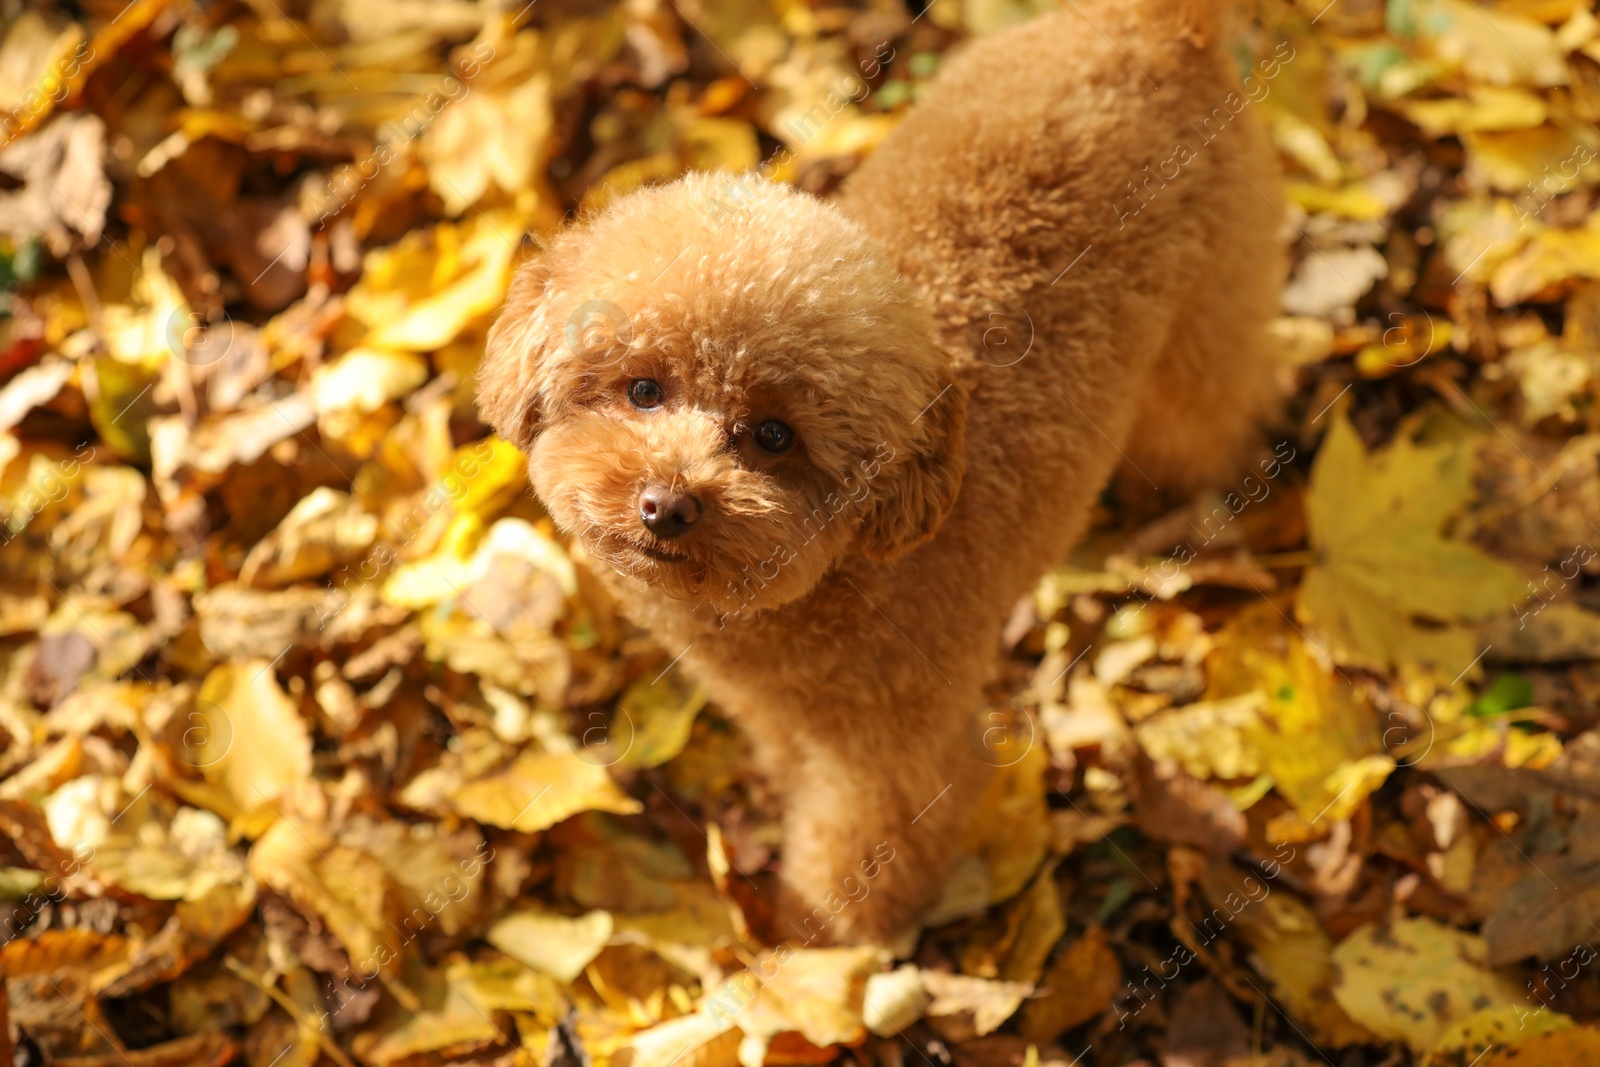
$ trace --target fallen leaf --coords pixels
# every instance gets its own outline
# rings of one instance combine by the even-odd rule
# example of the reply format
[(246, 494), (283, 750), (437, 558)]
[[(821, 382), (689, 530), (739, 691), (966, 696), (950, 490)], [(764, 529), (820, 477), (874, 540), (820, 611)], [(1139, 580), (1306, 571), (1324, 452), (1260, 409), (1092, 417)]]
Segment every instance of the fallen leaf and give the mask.
[(510, 913), (497, 921), (485, 936), (488, 941), (507, 955), (564, 983), (571, 983), (579, 976), (611, 938), (614, 924), (610, 913), (597, 910), (575, 918), (540, 911), (523, 910)]
[(1042, 1045), (1055, 1041), (1061, 1034), (1108, 1011), (1123, 981), (1121, 964), (1109, 946), (1104, 928), (1093, 926), (1056, 958), (1039, 982), (1036, 995), (1028, 1000), (1022, 1011), (1021, 1032), (1029, 1041)]
[(460, 812), (481, 822), (529, 833), (546, 829), (582, 811), (607, 811), (619, 814), (633, 814), (642, 810), (642, 805), (622, 792), (610, 777), (605, 767), (591, 762), (574, 752), (545, 752), (525, 751), (504, 769), (463, 785), (454, 794), (453, 803)]
[(1485, 941), (1425, 917), (1396, 919), (1387, 930), (1369, 925), (1357, 929), (1335, 948), (1332, 956), (1339, 973), (1332, 994), (1348, 1015), (1381, 1037), (1403, 1042), (1419, 1054), (1428, 1051), (1450, 1025), (1484, 1009), (1525, 1005), (1525, 995), (1515, 982), (1488, 969)]
[[(1444, 537), (1445, 524), (1464, 509), (1470, 496), (1475, 439), (1459, 431), (1436, 441), (1417, 441), (1404, 432), (1382, 453), (1366, 453), (1346, 419), (1336, 418), (1314, 466), (1307, 500), (1308, 520), (1317, 562), (1306, 574), (1297, 602), (1298, 614), (1318, 624), (1330, 636), (1341, 659), (1384, 665), (1421, 661), (1455, 672), (1468, 667), (1477, 653), (1473, 636), (1458, 624), (1510, 611), (1520, 596), (1524, 578), (1517, 570), (1465, 542)], [(1445, 624), (1444, 629), (1420, 630), (1413, 621), (1417, 616)]]

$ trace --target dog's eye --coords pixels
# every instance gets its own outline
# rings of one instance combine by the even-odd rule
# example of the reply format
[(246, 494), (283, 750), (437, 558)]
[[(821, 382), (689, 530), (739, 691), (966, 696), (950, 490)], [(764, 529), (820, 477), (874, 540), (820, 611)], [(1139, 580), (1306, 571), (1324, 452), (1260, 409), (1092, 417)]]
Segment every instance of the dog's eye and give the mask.
[(661, 387), (654, 379), (632, 379), (627, 388), (627, 395), (634, 407), (641, 409), (650, 409), (660, 406), (664, 399), (664, 393)]
[(792, 447), (795, 436), (793, 430), (784, 422), (777, 420), (767, 420), (756, 427), (753, 437), (759, 447), (769, 454), (777, 455), (786, 452)]

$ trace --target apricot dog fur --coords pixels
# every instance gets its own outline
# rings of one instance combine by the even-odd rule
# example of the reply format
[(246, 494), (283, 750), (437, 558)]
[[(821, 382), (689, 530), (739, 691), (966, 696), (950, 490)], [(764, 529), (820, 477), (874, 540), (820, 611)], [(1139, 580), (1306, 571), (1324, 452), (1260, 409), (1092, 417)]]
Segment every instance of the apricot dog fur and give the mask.
[[(778, 930), (795, 939), (888, 942), (906, 933), (933, 902), (991, 768), (973, 725), (1009, 610), (1082, 533), (1092, 502), (1121, 462), (1168, 491), (1225, 477), (1257, 442), (1255, 425), (1277, 400), (1267, 331), (1283, 276), (1273, 159), (1207, 14), (1182, 0), (1078, 0), (1066, 10), (976, 41), (949, 62), (908, 116), (830, 202), (753, 177), (701, 174), (634, 193), (560, 233), (519, 272), (487, 346), (478, 395), (486, 421), (528, 453), (531, 482), (552, 518), (593, 558), (633, 619), (649, 627), (747, 731), (762, 768), (785, 801)], [(865, 883), (866, 895), (840, 909), (823, 905)]]

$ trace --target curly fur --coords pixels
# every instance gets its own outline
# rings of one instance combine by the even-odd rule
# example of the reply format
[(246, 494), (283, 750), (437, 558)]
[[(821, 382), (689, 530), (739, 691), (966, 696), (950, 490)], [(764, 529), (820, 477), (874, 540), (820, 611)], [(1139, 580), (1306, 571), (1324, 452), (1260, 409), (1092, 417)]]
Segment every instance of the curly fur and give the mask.
[[(836, 204), (753, 178), (702, 174), (633, 194), (566, 230), (519, 273), (489, 341), (479, 383), (483, 417), (528, 453), (532, 484), (555, 520), (601, 561), (625, 608), (663, 640), (747, 729), (765, 771), (786, 797), (781, 909), (795, 924), (786, 930), (828, 940), (888, 940), (908, 930), (937, 895), (950, 855), (990, 769), (970, 729), (1010, 606), (1081, 533), (1093, 498), (1123, 460), (1165, 489), (1182, 490), (1232, 471), (1277, 395), (1266, 333), (1282, 275), (1271, 157), (1250, 113), (1241, 114), (1130, 218), (1117, 211), (1125, 183), (1196, 135), (1190, 124), (1238, 89), (1203, 6), (1192, 0), (1080, 0), (1070, 9), (977, 41), (950, 62), (903, 124), (850, 179)], [(659, 543), (638, 523), (638, 493), (655, 481), (691, 490), (705, 510), (687, 537)], [(753, 425), (777, 416), (795, 427), (799, 444), (780, 459), (764, 458), (749, 441)], [(633, 410), (624, 390), (638, 376), (661, 381), (668, 401), (656, 411)], [(870, 893), (833, 916), (821, 903), (886, 855), (874, 866)], [(1014, 331), (1002, 359), (990, 344), (997, 321)]]

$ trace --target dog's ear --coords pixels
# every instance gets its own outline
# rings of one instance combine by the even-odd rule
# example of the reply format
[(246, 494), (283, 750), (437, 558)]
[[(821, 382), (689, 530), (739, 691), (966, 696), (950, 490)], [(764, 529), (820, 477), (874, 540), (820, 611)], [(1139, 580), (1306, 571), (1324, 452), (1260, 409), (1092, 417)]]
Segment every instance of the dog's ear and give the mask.
[(916, 428), (922, 432), (911, 452), (897, 455), (888, 462), (868, 498), (869, 511), (856, 535), (855, 549), (868, 558), (885, 561), (896, 559), (934, 537), (954, 504), (960, 488), (966, 464), (965, 429), (967, 394), (960, 384), (950, 379), (941, 382), (939, 395), (916, 419)]
[(481, 418), (503, 438), (526, 451), (539, 432), (540, 366), (545, 359), (549, 332), (544, 297), (549, 273), (542, 255), (522, 263), (513, 276), (501, 314), (488, 333), (484, 352), (477, 375), (477, 400)]

